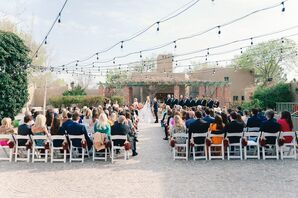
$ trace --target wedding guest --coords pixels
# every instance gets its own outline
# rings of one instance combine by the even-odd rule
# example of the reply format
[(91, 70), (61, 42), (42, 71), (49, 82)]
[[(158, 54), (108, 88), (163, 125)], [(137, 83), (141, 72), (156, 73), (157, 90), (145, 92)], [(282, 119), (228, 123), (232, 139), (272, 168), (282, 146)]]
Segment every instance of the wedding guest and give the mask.
[(190, 125), (194, 122), (195, 122), (196, 118), (195, 120), (195, 112), (193, 111), (189, 111), (188, 113), (189, 119), (187, 119), (185, 123), (187, 129), (188, 128), (189, 128)]
[[(170, 132), (172, 138), (174, 134), (178, 133), (182, 133), (186, 134), (186, 128), (181, 117), (179, 115), (175, 115), (174, 118), (174, 124)], [(186, 138), (175, 138), (176, 143), (179, 144), (185, 144), (186, 142)]]
[[(276, 121), (276, 119), (274, 119), (274, 111), (270, 109), (265, 112), (265, 113), (267, 120), (262, 123), (260, 129), (260, 131), (268, 133), (275, 133), (279, 131), (280, 130), (280, 126)], [(272, 137), (268, 137), (266, 140), (266, 144), (275, 144), (276, 138)]]
[[(13, 134), (15, 133), (13, 128), (12, 126), (12, 122), (11, 118), (6, 117), (2, 119), (1, 122), (0, 130), (0, 134)], [(9, 145), (7, 143), (8, 140), (4, 139), (5, 140), (1, 139), (3, 140), (0, 139), (0, 144), (1, 146), (5, 146)]]
[(83, 118), (83, 124), (86, 126), (90, 127), (92, 120), (92, 112), (88, 107), (85, 111), (85, 114)]
[(105, 113), (101, 113), (103, 114), (100, 114), (98, 121), (94, 124), (94, 132), (96, 133), (98, 132), (106, 134), (109, 139), (110, 139), (111, 133), (111, 127), (108, 121), (108, 119)]
[[(47, 127), (46, 124), (46, 117), (43, 115), (41, 114), (37, 116), (34, 124), (31, 128), (32, 134), (35, 135), (47, 135), (48, 133)], [(44, 141), (42, 140), (37, 140), (35, 141), (37, 146), (43, 146)]]
[[(18, 129), (18, 135), (22, 135), (26, 136), (27, 135), (31, 135), (32, 133), (31, 131), (31, 127), (30, 123), (32, 119), (32, 117), (28, 115), (27, 114), (24, 118), (24, 123), (19, 126)], [(25, 146), (25, 145), (27, 141), (28, 140), (19, 140), (19, 146)]]
[[(277, 122), (280, 126), (280, 131), (285, 132), (289, 132), (293, 130), (293, 123), (292, 121), (290, 112), (286, 111), (283, 111), (281, 114), (281, 118), (277, 120)], [(284, 137), (285, 143), (291, 143), (293, 138), (290, 136), (286, 136)]]
[(248, 110), (244, 110), (244, 115), (241, 117), (243, 121), (245, 124), (246, 126), (247, 124), (247, 122), (250, 117), (250, 112)]
[(109, 118), (109, 122), (110, 126), (113, 126), (114, 124), (117, 120), (117, 116), (116, 112), (115, 112), (111, 113), (111, 114)]
[(205, 121), (209, 124), (213, 122), (214, 122), (214, 117), (211, 117), (210, 113), (210, 109), (208, 108), (205, 109), (206, 116), (202, 119)]
[[(156, 97), (154, 97), (153, 102), (153, 109), (155, 117), (156, 118), (155, 123), (158, 123), (158, 119), (159, 121), (158, 116), (158, 106), (159, 108), (158, 102)], [(178, 99), (177, 102), (178, 104)]]
[[(228, 133), (238, 133), (243, 132), (243, 128), (244, 128), (243, 124), (238, 122), (237, 119), (237, 113), (234, 111), (233, 110), (230, 114), (230, 118), (231, 122), (230, 122), (224, 127), (223, 132), (227, 134)], [(242, 137), (235, 137), (231, 136), (233, 137), (229, 137), (229, 142), (232, 143), (236, 143), (240, 141), (238, 140)]]
[(50, 132), (51, 135), (63, 135), (63, 133), (59, 133), (60, 125), (60, 120), (57, 114), (55, 114), (51, 125)]
[(258, 115), (258, 109), (254, 108), (252, 110), (252, 115), (251, 117), (247, 119), (247, 125), (245, 126), (250, 127), (260, 127), (262, 122), (261, 118)]
[[(224, 124), (221, 116), (220, 115), (216, 115), (215, 118), (214, 122), (210, 124), (209, 131), (211, 131), (211, 133), (222, 133), (223, 129), (225, 126), (225, 124)], [(212, 140), (213, 143), (216, 144), (221, 144), (223, 139), (222, 137), (213, 137)]]
[[(208, 123), (202, 119), (202, 113), (200, 111), (196, 111), (195, 114), (195, 115), (197, 119), (192, 122), (189, 126), (189, 138), (191, 138), (193, 133), (204, 133), (208, 131), (209, 123)], [(205, 138), (195, 138), (194, 141), (194, 143), (199, 144), (203, 144), (205, 140)]]
[(237, 115), (237, 121), (241, 124), (242, 124), (244, 128), (246, 126), (244, 120), (243, 122), (242, 117), (238, 112)]

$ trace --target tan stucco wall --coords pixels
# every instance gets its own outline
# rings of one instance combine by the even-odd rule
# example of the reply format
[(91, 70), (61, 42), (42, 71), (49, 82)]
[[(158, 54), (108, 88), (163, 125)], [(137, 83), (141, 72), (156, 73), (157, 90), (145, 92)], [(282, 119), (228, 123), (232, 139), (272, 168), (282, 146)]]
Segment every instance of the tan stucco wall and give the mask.
[[(254, 86), (254, 74), (252, 71), (240, 69), (236, 70), (236, 72), (234, 68), (217, 68), (215, 69), (215, 73), (213, 76), (213, 70), (209, 68), (210, 69), (204, 69), (196, 71), (195, 71), (191, 74), (190, 75), (190, 79), (196, 80), (211, 81), (224, 81), (224, 77), (229, 77), (230, 87), (230, 101), (233, 101), (233, 96), (238, 96), (238, 102), (241, 102), (241, 97), (246, 95), (245, 94), (245, 88), (249, 87)], [(250, 98), (245, 98), (246, 101)]]

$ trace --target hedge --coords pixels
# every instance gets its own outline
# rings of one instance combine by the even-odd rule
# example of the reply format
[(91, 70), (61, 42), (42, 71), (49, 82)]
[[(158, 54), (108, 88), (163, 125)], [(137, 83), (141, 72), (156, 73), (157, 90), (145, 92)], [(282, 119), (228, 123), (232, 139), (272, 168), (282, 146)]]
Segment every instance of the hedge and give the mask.
[(75, 105), (79, 107), (88, 106), (88, 107), (93, 106), (103, 105), (105, 98), (102, 96), (56, 96), (58, 97), (53, 97), (49, 99), (49, 104), (57, 108), (65, 107), (69, 107), (70, 106)]
[(113, 104), (117, 101), (120, 106), (122, 106), (124, 103), (124, 98), (121, 96), (111, 96), (110, 101), (111, 99), (111, 103), (113, 103)]

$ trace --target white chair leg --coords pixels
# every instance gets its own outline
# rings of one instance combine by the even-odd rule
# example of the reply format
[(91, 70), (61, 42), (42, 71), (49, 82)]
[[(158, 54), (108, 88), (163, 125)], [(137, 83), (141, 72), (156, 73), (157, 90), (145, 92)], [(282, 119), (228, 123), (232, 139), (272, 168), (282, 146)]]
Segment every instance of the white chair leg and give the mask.
[(54, 153), (54, 149), (52, 147), (51, 152), (51, 163), (53, 163)]
[(95, 148), (93, 146), (92, 151), (92, 160), (95, 161)]
[(72, 161), (72, 156), (73, 152), (72, 154), (73, 150), (71, 146), (70, 148), (70, 156), (69, 160), (70, 164)]
[(229, 161), (230, 159), (230, 146), (228, 146), (227, 149), (227, 157)]
[(211, 153), (211, 146), (208, 147), (208, 152), (209, 160), (211, 160), (211, 156), (212, 158)]
[(247, 147), (245, 145), (244, 149), (243, 153), (244, 151), (244, 159), (247, 160)]
[(48, 150), (45, 150), (45, 163), (49, 162), (48, 161)]
[(186, 147), (186, 161), (188, 161), (188, 144)]
[(195, 157), (195, 145), (192, 149), (193, 153), (193, 160), (195, 161), (196, 160)]
[(262, 148), (262, 152), (263, 160), (267, 159), (266, 158), (265, 152), (265, 148), (263, 146)]
[(279, 148), (277, 144), (276, 145), (276, 158), (278, 161), (279, 157)]
[(240, 160), (243, 160), (242, 145), (240, 145)]
[(204, 145), (205, 159), (206, 160), (208, 160), (208, 154), (207, 150), (206, 145)]
[(111, 161), (113, 164), (114, 160), (114, 148), (112, 147), (111, 151), (112, 149), (111, 154)]
[(258, 144), (257, 149), (258, 160), (260, 160), (260, 148)]
[(82, 163), (84, 163), (85, 150), (86, 149), (82, 148)]
[(222, 152), (222, 160), (224, 160), (224, 154), (225, 156), (224, 149), (224, 145), (221, 146)]
[(283, 148), (285, 147), (281, 146), (280, 148), (280, 152), (281, 160), (285, 159), (284, 158), (284, 153)]
[(175, 152), (176, 148), (174, 147), (172, 148), (173, 156), (173, 160), (175, 160)]
[(107, 161), (107, 148), (105, 148), (105, 161)]

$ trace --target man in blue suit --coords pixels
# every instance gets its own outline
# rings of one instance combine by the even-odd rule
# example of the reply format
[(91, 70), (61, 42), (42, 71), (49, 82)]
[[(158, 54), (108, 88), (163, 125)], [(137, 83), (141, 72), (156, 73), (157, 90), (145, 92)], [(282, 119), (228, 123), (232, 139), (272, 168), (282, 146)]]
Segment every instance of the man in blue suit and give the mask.
[(210, 116), (210, 112), (209, 108), (205, 108), (207, 109), (205, 110), (206, 116), (202, 119), (205, 121), (209, 124), (214, 122), (215, 118)]

